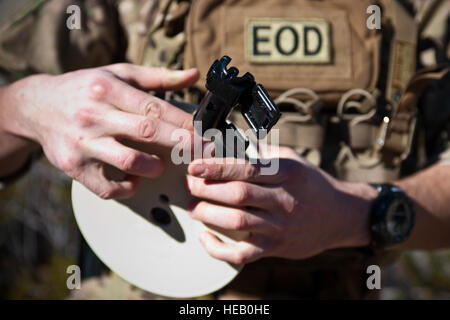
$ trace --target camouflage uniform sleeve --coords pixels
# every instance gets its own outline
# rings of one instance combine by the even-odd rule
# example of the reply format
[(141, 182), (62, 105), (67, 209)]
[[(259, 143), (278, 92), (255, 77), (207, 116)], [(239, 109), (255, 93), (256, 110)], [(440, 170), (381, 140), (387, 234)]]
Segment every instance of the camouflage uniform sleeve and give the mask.
[[(42, 73), (57, 74), (78, 69), (100, 66), (122, 60), (125, 47), (123, 34), (118, 18), (115, 1), (83, 0), (4, 0), (0, 5), (0, 68), (3, 72), (9, 75), (14, 74), (21, 76), (32, 73)], [(79, 30), (67, 27), (77, 25), (69, 23), (75, 13), (67, 10), (70, 5), (75, 5), (79, 8), (80, 26)]]

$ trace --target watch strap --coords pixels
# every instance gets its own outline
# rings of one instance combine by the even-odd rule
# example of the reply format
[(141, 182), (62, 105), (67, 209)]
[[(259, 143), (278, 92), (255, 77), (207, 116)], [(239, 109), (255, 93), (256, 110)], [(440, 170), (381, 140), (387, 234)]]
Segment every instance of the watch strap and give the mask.
[[(402, 242), (406, 240), (410, 233), (414, 224), (414, 208), (411, 201), (404, 191), (400, 188), (391, 184), (371, 184), (379, 193), (377, 198), (373, 202), (370, 209), (370, 226), (371, 240), (370, 247), (374, 250), (380, 250), (385, 248)], [(410, 226), (408, 232), (401, 236), (390, 233), (386, 223), (388, 212), (396, 199), (401, 199), (403, 205), (407, 206), (410, 214)]]

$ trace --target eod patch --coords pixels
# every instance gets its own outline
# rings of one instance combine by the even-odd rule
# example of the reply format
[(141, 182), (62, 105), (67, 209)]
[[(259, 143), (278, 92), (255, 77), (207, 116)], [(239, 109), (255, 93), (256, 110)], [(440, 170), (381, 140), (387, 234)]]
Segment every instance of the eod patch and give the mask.
[(324, 19), (304, 19), (300, 18), (296, 19), (278, 18), (247, 18), (245, 30), (246, 60), (253, 63), (269, 63), (322, 64), (331, 63), (330, 46), (330, 31), (329, 22)]

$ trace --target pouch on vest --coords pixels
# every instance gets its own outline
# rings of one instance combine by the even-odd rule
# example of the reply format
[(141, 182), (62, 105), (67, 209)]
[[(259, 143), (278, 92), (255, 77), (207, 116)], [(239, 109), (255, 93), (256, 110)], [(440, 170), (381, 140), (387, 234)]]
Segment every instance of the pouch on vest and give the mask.
[[(292, 88), (307, 88), (313, 90), (323, 99), (336, 104), (342, 94), (353, 88), (361, 88), (371, 92), (375, 89), (379, 72), (378, 67), (381, 42), (381, 34), (375, 30), (369, 30), (366, 25), (366, 10), (374, 1), (362, 0), (358, 1), (344, 0), (323, 1), (303, 0), (216, 1), (212, 0), (193, 1), (186, 28), (187, 40), (185, 51), (185, 67), (198, 67), (203, 77), (207, 72), (211, 61), (224, 54), (232, 56), (234, 65), (243, 70), (250, 70), (274, 97)], [(197, 87), (203, 89), (200, 80)]]

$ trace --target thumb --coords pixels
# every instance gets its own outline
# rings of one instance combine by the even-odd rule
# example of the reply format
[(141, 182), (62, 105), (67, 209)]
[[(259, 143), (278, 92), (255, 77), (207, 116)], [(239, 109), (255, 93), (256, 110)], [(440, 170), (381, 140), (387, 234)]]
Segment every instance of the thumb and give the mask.
[(111, 72), (124, 81), (136, 84), (142, 89), (159, 91), (170, 90), (179, 90), (187, 87), (195, 83), (199, 78), (199, 72), (196, 68), (185, 70), (173, 70), (161, 67), (151, 67), (141, 66), (125, 63), (121, 63), (108, 66), (103, 68)]

